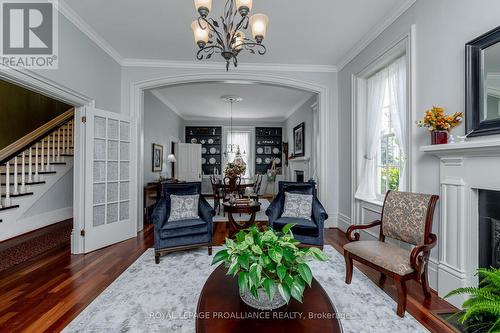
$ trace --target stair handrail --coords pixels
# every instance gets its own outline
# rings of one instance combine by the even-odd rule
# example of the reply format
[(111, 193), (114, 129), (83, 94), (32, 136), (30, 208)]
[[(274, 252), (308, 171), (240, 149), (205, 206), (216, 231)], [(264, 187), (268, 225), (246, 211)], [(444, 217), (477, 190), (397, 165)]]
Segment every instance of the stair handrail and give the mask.
[(9, 161), (14, 157), (18, 155), (36, 143), (64, 125), (69, 121), (74, 118), (75, 112), (74, 106), (73, 107), (38, 128), (12, 143), (6, 147), (0, 150), (0, 164), (3, 164)]

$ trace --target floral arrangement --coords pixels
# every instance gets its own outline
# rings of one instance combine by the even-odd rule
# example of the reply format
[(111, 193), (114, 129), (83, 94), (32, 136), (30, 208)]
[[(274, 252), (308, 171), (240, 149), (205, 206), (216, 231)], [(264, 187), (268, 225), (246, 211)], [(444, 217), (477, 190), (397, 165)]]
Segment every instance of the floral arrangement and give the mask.
[(238, 177), (246, 173), (246, 166), (245, 162), (241, 163), (240, 160), (236, 160), (233, 162), (228, 163), (224, 171), (224, 173), (225, 177), (234, 178)]
[(430, 132), (437, 131), (449, 131), (460, 124), (463, 118), (463, 112), (457, 112), (452, 115), (445, 115), (444, 112), (445, 108), (434, 106), (425, 112), (425, 117), (421, 120), (417, 121), (417, 127), (426, 127)]

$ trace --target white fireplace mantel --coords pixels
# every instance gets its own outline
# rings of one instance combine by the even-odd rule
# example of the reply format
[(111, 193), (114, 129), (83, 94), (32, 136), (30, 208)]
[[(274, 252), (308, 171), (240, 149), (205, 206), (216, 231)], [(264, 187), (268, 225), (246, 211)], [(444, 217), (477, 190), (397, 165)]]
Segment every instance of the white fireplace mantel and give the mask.
[[(496, 190), (500, 191), (500, 140), (477, 140), (468, 142), (440, 145), (424, 146), (420, 148), (421, 152), (434, 155), (440, 159), (440, 216), (439, 235), (438, 294), (442, 297), (455, 288), (478, 285), (478, 281), (475, 272), (478, 266), (479, 232), (478, 194), (480, 189)], [(466, 297), (457, 296), (450, 299), (451, 303), (457, 306), (461, 306)]]

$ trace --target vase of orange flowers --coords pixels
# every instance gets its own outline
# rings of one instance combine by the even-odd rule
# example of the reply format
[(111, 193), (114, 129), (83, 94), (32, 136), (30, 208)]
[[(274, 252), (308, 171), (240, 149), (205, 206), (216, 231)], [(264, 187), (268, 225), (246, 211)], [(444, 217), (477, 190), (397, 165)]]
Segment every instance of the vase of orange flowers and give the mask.
[(438, 144), (444, 144), (448, 143), (448, 135), (452, 128), (458, 126), (461, 122), (463, 118), (463, 112), (457, 112), (452, 115), (445, 115), (444, 112), (445, 108), (435, 106), (430, 109), (426, 111), (423, 119), (416, 122), (418, 127), (424, 127), (428, 129), (431, 133), (431, 142), (433, 145)]

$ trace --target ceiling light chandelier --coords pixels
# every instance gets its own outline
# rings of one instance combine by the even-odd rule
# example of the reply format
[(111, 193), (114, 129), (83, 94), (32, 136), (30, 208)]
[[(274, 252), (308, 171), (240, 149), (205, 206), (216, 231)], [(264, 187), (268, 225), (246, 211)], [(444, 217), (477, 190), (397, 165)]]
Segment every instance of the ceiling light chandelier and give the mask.
[(232, 162), (238, 159), (242, 160), (246, 154), (245, 150), (242, 154), (238, 144), (233, 144), (232, 140), (233, 126), (233, 103), (240, 103), (243, 99), (238, 96), (222, 96), (221, 99), (226, 102), (230, 104), (230, 117), (229, 142), (226, 143), (226, 148), (224, 154), (227, 161)]
[[(195, 0), (195, 7), (200, 16), (191, 25), (194, 34), (195, 42), (199, 48), (197, 55), (197, 60), (210, 59), (214, 53), (221, 54), (226, 62), (226, 69), (228, 72), (231, 60), (236, 68), (238, 64), (237, 56), (243, 49), (253, 54), (265, 55), (266, 49), (262, 42), (266, 35), (268, 22), (268, 17), (264, 14), (255, 14), (250, 17), (248, 16), (252, 8), (253, 0), (227, 0), (224, 10), (224, 16), (221, 16), (219, 21), (207, 17), (211, 10), (212, 4), (212, 0)], [(253, 39), (247, 38), (244, 31), (248, 29), (250, 24)]]

